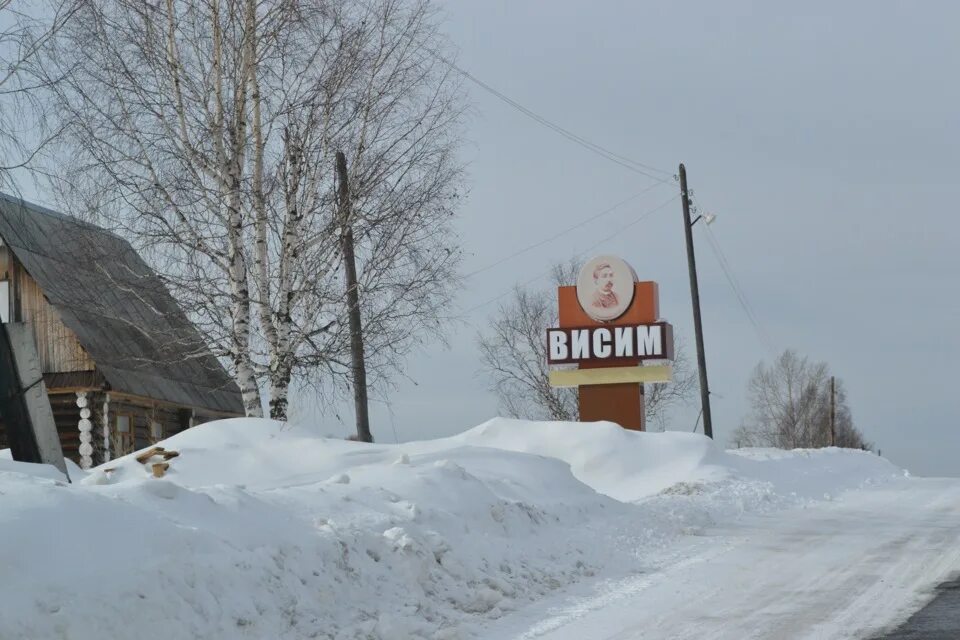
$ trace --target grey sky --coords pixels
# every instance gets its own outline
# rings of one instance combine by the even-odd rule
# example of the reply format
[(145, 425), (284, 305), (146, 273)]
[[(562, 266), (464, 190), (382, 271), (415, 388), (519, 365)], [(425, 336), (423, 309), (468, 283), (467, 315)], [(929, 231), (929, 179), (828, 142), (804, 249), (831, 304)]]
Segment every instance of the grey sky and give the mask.
[[(855, 421), (886, 456), (918, 474), (959, 474), (960, 435), (954, 377), (959, 350), (957, 293), (960, 182), (960, 87), (955, 80), (960, 61), (960, 5), (944, 2), (805, 2), (480, 2), (461, 0), (444, 3), (447, 33), (460, 49), (460, 65), (534, 111), (625, 156), (671, 171), (683, 160), (700, 205), (719, 216), (712, 228), (772, 344), (827, 361), (846, 384)], [(592, 215), (644, 188), (650, 181), (595, 156), (533, 122), (480, 89), (467, 84), (477, 112), (467, 124), (470, 196), (458, 220), (467, 253), (465, 274)], [(468, 314), (471, 324), (451, 330), (452, 349), (430, 346), (411, 360), (408, 372), (418, 384), (404, 383), (390, 398), (400, 440), (454, 433), (494, 416), (497, 404), (479, 368), (474, 336), (496, 305)], [(700, 263), (708, 366), (713, 391), (715, 431), (724, 441), (745, 413), (745, 383), (754, 364), (769, 355), (739, 306), (700, 229), (695, 235)], [(660, 282), (662, 313), (688, 341), (693, 334), (678, 201), (597, 249), (624, 256), (642, 277)], [(589, 226), (468, 280), (459, 301), (462, 309), (476, 305), (614, 233), (672, 194), (664, 185)], [(393, 441), (388, 411), (374, 411), (376, 437)], [(691, 429), (696, 411), (678, 413), (673, 428)]]
[[(671, 172), (683, 160), (700, 205), (719, 216), (712, 229), (775, 349), (791, 348), (829, 364), (846, 384), (856, 423), (887, 457), (919, 474), (960, 475), (960, 428), (954, 374), (960, 346), (957, 292), (960, 182), (960, 37), (960, 5), (952, 2), (607, 2), (451, 0), (442, 3), (446, 28), (464, 68), (536, 112), (620, 154)], [(475, 110), (466, 127), (470, 194), (457, 221), (466, 253), (466, 274), (591, 216), (647, 187), (651, 181), (587, 152), (467, 83)], [(468, 279), (458, 301), (461, 312), (490, 299), (613, 234), (618, 236), (595, 250), (622, 255), (643, 278), (661, 283), (661, 312), (691, 344), (691, 318), (679, 201), (617, 233), (675, 192), (662, 185), (585, 228)], [(495, 415), (498, 406), (480, 369), (475, 337), (497, 305), (491, 304), (468, 314), (465, 325), (450, 327), (451, 348), (430, 344), (409, 360), (408, 380), (372, 411), (377, 440), (426, 438), (459, 432)], [(745, 382), (758, 360), (771, 357), (740, 308), (700, 228), (696, 232), (716, 435), (723, 442), (745, 414)], [(345, 404), (338, 413), (321, 418), (328, 432), (347, 432), (353, 409)], [(697, 409), (678, 412), (672, 428), (691, 430)], [(315, 412), (302, 396), (294, 408), (301, 416)], [(24, 196), (50, 201), (24, 183)]]

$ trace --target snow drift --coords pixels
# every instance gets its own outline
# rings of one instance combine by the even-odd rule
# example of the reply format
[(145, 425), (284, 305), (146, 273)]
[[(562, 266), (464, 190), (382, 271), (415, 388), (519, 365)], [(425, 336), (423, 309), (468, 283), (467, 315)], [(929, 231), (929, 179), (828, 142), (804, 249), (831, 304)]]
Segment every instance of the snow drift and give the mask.
[(87, 473), (73, 470), (74, 484), (67, 484), (47, 467), (0, 461), (0, 638), (137, 638), (146, 630), (161, 630), (166, 638), (470, 638), (488, 622), (562, 587), (594, 576), (615, 577), (644, 571), (647, 549), (739, 514), (786, 507), (835, 496), (838, 492), (902, 476), (902, 472), (878, 456), (847, 450), (722, 452), (703, 436), (680, 433), (633, 433), (611, 424), (541, 423), (495, 419), (452, 438), (398, 445), (372, 445), (316, 437), (310, 431), (266, 420), (240, 419), (209, 423), (167, 439), (162, 446), (180, 452), (164, 479), (152, 478), (131, 455)]

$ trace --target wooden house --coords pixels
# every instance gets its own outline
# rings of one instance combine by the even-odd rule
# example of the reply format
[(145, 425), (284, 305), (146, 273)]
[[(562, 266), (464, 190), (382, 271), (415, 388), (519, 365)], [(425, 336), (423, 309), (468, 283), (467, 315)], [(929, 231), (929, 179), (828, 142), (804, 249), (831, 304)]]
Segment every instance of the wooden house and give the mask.
[[(145, 263), (127, 241), (104, 229), (9, 196), (0, 195), (0, 321), (27, 323), (31, 328), (65, 456), (87, 467), (139, 449), (196, 424), (218, 418), (243, 415), (243, 406), (238, 388), (158, 276)], [(81, 446), (80, 431), (91, 431), (91, 445)], [(0, 423), (0, 448), (6, 447), (4, 428)]]

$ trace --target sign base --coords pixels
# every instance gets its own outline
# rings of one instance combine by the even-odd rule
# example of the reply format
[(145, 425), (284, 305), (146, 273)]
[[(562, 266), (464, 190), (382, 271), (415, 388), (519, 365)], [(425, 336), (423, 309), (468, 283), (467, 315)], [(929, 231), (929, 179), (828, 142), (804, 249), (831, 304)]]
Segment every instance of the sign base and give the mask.
[(580, 422), (604, 421), (614, 422), (627, 429), (641, 431), (645, 430), (645, 417), (643, 385), (634, 383), (585, 385), (579, 386), (579, 400)]

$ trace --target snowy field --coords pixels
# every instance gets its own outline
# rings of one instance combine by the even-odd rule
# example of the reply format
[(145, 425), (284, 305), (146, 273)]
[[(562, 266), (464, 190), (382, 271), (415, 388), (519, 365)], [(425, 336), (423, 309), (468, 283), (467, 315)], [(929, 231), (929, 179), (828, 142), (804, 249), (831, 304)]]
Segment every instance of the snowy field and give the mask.
[[(160, 443), (180, 453), (163, 479), (154, 478), (130, 455), (85, 474), (72, 466), (73, 484), (66, 484), (52, 468), (13, 462), (0, 451), (0, 638), (63, 638), (74, 640), (116, 638), (291, 638), (381, 639), (721, 637), (719, 617), (745, 617), (737, 590), (755, 589), (754, 599), (770, 598), (766, 608), (784, 606), (775, 589), (850, 592), (850, 605), (869, 584), (804, 582), (805, 570), (829, 572), (865, 552), (850, 540), (830, 543), (830, 532), (870, 527), (879, 546), (889, 537), (903, 540), (902, 550), (931, 551), (951, 543), (947, 535), (918, 541), (896, 526), (898, 505), (915, 520), (927, 513), (958, 512), (942, 495), (960, 496), (956, 484), (929, 485), (870, 453), (834, 449), (788, 452), (758, 449), (723, 452), (703, 436), (681, 433), (634, 433), (609, 424), (541, 423), (495, 419), (453, 438), (397, 445), (373, 445), (323, 438), (311, 431), (265, 420), (241, 419), (204, 424)], [(942, 554), (911, 574), (908, 582), (873, 596), (870, 623), (876, 627), (905, 614), (921, 592), (960, 559)], [(809, 637), (850, 637), (865, 624), (839, 605), (830, 627), (821, 618)], [(798, 558), (793, 566), (762, 566), (778, 549)], [(798, 531), (817, 537), (827, 551), (815, 555)], [(692, 605), (718, 606), (728, 607), (699, 619)], [(731, 638), (749, 636), (729, 625)]]

